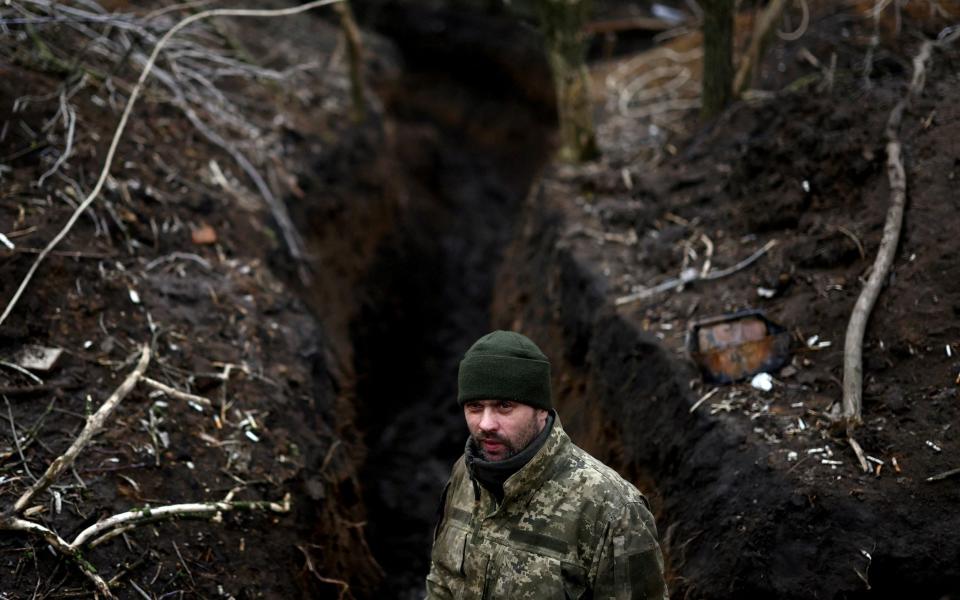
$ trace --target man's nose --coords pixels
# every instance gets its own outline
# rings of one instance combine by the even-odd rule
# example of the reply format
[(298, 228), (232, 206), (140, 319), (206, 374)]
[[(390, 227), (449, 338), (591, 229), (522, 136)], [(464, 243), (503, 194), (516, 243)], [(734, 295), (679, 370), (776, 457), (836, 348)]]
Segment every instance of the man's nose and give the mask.
[(498, 428), (498, 424), (495, 411), (489, 407), (485, 407), (479, 424), (479, 428), (484, 431), (493, 431)]

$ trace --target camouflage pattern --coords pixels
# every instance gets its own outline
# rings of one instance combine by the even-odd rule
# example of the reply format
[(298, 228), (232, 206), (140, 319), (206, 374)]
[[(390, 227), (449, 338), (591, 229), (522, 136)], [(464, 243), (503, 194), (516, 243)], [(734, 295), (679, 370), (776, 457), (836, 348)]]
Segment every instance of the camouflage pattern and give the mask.
[(443, 495), (442, 515), (436, 529), (427, 586), (427, 599), (485, 599), (647, 599), (666, 600), (667, 592), (663, 577), (663, 563), (654, 521), (643, 495), (617, 473), (573, 444), (556, 419), (547, 441), (531, 461), (504, 483), (504, 500), (498, 507), (492, 495), (471, 478), (463, 457), (456, 464)]

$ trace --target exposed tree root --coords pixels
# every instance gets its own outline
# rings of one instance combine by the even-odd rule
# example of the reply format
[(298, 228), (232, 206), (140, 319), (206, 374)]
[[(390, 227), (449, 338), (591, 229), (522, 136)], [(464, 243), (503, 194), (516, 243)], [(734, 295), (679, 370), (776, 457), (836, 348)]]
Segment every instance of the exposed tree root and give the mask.
[(887, 170), (891, 194), (890, 206), (888, 210), (881, 241), (870, 275), (854, 306), (847, 329), (844, 350), (844, 369), (842, 411), (840, 419), (850, 437), (854, 428), (862, 423), (862, 346), (867, 322), (894, 260), (900, 235), (906, 198), (906, 177), (899, 134), (904, 112), (922, 92), (925, 82), (927, 65), (933, 49), (951, 43), (958, 33), (954, 32), (938, 41), (924, 41), (920, 50), (913, 60), (913, 75), (906, 94), (892, 110), (885, 129), (887, 160)]

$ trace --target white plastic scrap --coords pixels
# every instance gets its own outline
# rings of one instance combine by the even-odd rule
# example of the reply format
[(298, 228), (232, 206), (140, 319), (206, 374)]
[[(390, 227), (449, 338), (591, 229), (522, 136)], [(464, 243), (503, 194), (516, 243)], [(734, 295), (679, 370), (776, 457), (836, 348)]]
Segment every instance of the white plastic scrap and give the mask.
[(136, 290), (135, 290), (131, 288), (129, 290), (129, 296), (131, 301), (135, 304), (140, 304), (140, 297)]
[(769, 373), (761, 372), (754, 376), (751, 380), (751, 386), (762, 391), (767, 392), (771, 391), (773, 388), (773, 378)]
[(932, 441), (926, 439), (925, 444), (936, 452), (938, 453), (942, 451), (942, 448), (937, 444)]
[(807, 347), (813, 349), (821, 349), (830, 347), (833, 343), (825, 340), (821, 341), (819, 335), (814, 335), (806, 340)]
[(654, 3), (651, 8), (651, 11), (654, 17), (673, 24), (679, 24), (686, 20), (686, 15), (681, 11), (671, 7), (658, 3)]
[(773, 298), (777, 292), (773, 289), (762, 287), (757, 287), (757, 295), (762, 298), (769, 299)]
[(798, 457), (798, 453), (795, 451), (789, 451), (787, 455), (787, 460), (788, 462), (792, 462), (797, 461)]
[(41, 372), (46, 372), (52, 370), (63, 353), (62, 348), (57, 348), (31, 345), (23, 347), (15, 358), (15, 364), (23, 369)]
[(0, 233), (0, 242), (10, 250), (15, 250), (15, 244), (7, 238), (4, 234)]

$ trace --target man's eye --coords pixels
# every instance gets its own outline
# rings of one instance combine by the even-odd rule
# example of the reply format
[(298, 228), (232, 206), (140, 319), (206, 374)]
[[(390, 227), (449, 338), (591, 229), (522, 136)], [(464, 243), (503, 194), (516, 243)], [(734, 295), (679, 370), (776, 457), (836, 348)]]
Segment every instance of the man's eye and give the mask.
[(471, 412), (476, 412), (482, 410), (482, 405), (478, 403), (467, 403), (466, 406), (467, 410)]
[(501, 410), (509, 410), (513, 408), (514, 407), (514, 403), (510, 401), (501, 400), (498, 405)]

